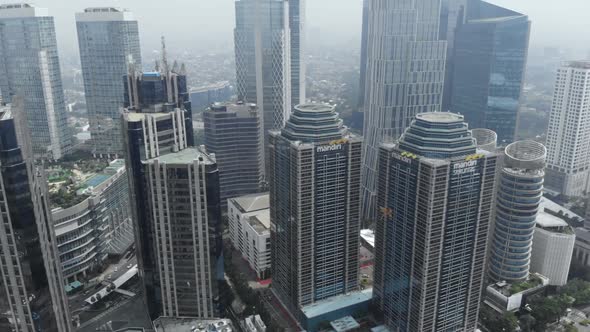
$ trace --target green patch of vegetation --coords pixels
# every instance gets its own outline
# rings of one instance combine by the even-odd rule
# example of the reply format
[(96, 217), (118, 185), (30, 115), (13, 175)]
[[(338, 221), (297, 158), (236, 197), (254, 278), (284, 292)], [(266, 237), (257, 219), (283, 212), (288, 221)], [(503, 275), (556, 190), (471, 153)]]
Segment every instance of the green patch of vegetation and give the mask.
[(573, 305), (585, 305), (590, 304), (590, 282), (579, 279), (575, 279), (568, 282), (568, 284), (561, 289), (561, 293), (571, 297), (575, 300)]
[(50, 193), (50, 197), (51, 204), (55, 207), (60, 207), (64, 209), (74, 206), (80, 203), (89, 197), (88, 195), (77, 195), (76, 190), (72, 191), (65, 189), (61, 189), (58, 191)]
[(513, 284), (510, 288), (510, 293), (511, 295), (516, 294), (521, 292), (535, 287), (541, 284), (542, 283), (541, 279), (531, 276), (529, 280)]
[(515, 332), (518, 326), (518, 320), (514, 313), (509, 312), (504, 314), (500, 314), (486, 305), (482, 305), (479, 316), (480, 323), (485, 327), (487, 331), (492, 332)]

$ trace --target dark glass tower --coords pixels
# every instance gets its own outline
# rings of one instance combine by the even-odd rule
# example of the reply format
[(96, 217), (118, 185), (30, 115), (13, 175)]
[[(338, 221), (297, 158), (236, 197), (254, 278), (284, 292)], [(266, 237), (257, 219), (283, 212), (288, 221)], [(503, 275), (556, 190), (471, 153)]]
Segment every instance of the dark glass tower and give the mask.
[[(62, 274), (46, 191), (46, 180), (41, 169), (36, 171), (31, 164), (29, 147), (26, 143), (27, 137), (23, 132), (25, 123), (14, 118), (10, 107), (2, 107), (0, 111), (0, 264), (2, 268), (0, 282), (0, 331), (9, 331), (29, 332), (38, 331), (63, 332), (73, 331), (65, 292)], [(15, 116), (23, 116), (17, 112), (22, 112), (22, 108), (15, 111)]]
[(474, 128), (488, 128), (498, 133), (498, 141), (502, 146), (514, 141), (518, 120), (518, 115), (527, 59), (531, 24), (527, 16), (522, 14), (478, 0), (471, 0), (468, 6), (466, 23), (460, 26), (456, 31), (454, 46), (452, 79), (446, 83), (451, 86), (451, 99), (449, 109), (464, 115), (467, 122)]
[(384, 314), (386, 325), (393, 331), (475, 331), (485, 271), (487, 243), (493, 209), (497, 162), (497, 154), (478, 149), (475, 142), (462, 116), (451, 113), (419, 113), (397, 144), (385, 144), (380, 147), (379, 167), (378, 216), (375, 249), (374, 302)]
[(304, 104), (295, 107), (291, 117), (282, 131), (272, 131), (270, 135), (269, 160), (270, 164), (271, 248), (273, 290), (294, 316), (300, 317), (302, 308), (328, 298), (351, 292), (358, 288), (359, 266), (360, 198), (361, 139), (349, 133), (332, 106), (316, 104)]
[(202, 114), (205, 127), (205, 145), (208, 153), (215, 154), (219, 170), (222, 209), (226, 209), (228, 199), (259, 192), (262, 186), (264, 170), (263, 159), (263, 152), (262, 121), (257, 107), (253, 104), (215, 104)]
[[(165, 236), (178, 236), (174, 227), (190, 227), (184, 219), (173, 220), (169, 210), (163, 211), (159, 202), (169, 207), (170, 199), (186, 202), (182, 209), (189, 210), (193, 208), (186, 196), (182, 197), (180, 192), (168, 193), (166, 197), (152, 196), (150, 191), (157, 187), (164, 188), (166, 184), (155, 182), (152, 176), (157, 171), (172, 179), (175, 175), (157, 165), (159, 158), (171, 158), (166, 160), (174, 160), (175, 156), (183, 160), (182, 167), (188, 167), (190, 157), (185, 150), (189, 149), (197, 160), (199, 154), (206, 154), (189, 148), (193, 145), (193, 137), (190, 101), (186, 86), (186, 77), (182, 66), (179, 71), (176, 64), (170, 69), (164, 56), (161, 67), (158, 71), (141, 73), (132, 70), (126, 78), (125, 99), (126, 111), (123, 116), (123, 124), (130, 182), (131, 200), (136, 226), (136, 244), (139, 268), (144, 282), (149, 313), (153, 319), (163, 314), (175, 316), (184, 315), (198, 316), (202, 314), (209, 317), (220, 308), (214, 304), (193, 303), (193, 311), (189, 311), (190, 303), (181, 301), (174, 305), (169, 304), (182, 292), (189, 293), (187, 289), (183, 290), (181, 286), (194, 290), (196, 283), (191, 283), (191, 286), (170, 283), (170, 273), (182, 273), (179, 271), (173, 272), (174, 268), (158, 248), (158, 240)], [(201, 236), (194, 242), (196, 250), (210, 251), (217, 259), (206, 268), (214, 267), (216, 271), (222, 270), (220, 228), (209, 228), (209, 236)], [(219, 192), (208, 188), (207, 198), (202, 197), (208, 207), (200, 206), (201, 209), (211, 215), (207, 221), (193, 218), (201, 218), (199, 213), (191, 214), (195, 225), (216, 225), (220, 223)], [(185, 244), (173, 240), (170, 244), (169, 253), (176, 252)], [(212, 287), (217, 288), (216, 281), (222, 278), (223, 273), (216, 273), (214, 278), (209, 278)], [(200, 241), (208, 238), (212, 247), (209, 247)], [(208, 183), (219, 183), (217, 178)], [(167, 270), (158, 269), (166, 264)], [(216, 165), (214, 175), (218, 177)]]

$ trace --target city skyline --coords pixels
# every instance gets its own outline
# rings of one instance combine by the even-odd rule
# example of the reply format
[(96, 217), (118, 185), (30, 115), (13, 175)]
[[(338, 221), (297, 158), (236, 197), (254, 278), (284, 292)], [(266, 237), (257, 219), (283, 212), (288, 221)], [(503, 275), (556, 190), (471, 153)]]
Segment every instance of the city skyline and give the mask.
[[(144, 54), (148, 54), (159, 49), (158, 41), (151, 37), (164, 35), (168, 37), (171, 48), (177, 49), (181, 44), (190, 46), (189, 52), (197, 51), (202, 52), (213, 49), (217, 52), (224, 50), (230, 53), (233, 42), (232, 24), (228, 23), (234, 21), (233, 0), (223, 0), (212, 2), (205, 0), (192, 1), (186, 0), (172, 0), (167, 9), (163, 10), (154, 4), (148, 4), (140, 0), (111, 0), (106, 2), (97, 0), (87, 0), (82, 3), (72, 0), (66, 0), (57, 2), (50, 0), (35, 0), (36, 5), (40, 7), (48, 7), (51, 15), (56, 15), (57, 33), (60, 52), (65, 56), (76, 58), (78, 54), (77, 38), (75, 34), (75, 19), (74, 14), (88, 7), (100, 7), (111, 6), (124, 8), (134, 12), (139, 22), (152, 22), (153, 24), (140, 25), (140, 37), (144, 43)], [(537, 49), (552, 46), (574, 50), (585, 56), (590, 48), (575, 42), (583, 37), (583, 31), (590, 30), (590, 22), (582, 18), (588, 7), (586, 0), (566, 0), (562, 2), (546, 3), (541, 7), (536, 0), (491, 0), (488, 2), (501, 6), (505, 6), (527, 14), (533, 22), (531, 47)], [(307, 1), (308, 43), (315, 45), (322, 43), (344, 46), (349, 45), (354, 49), (360, 49), (362, 12), (362, 0), (321, 0)], [(177, 19), (184, 23), (181, 33), (163, 22), (167, 22), (165, 17)], [(340, 8), (337, 20), (330, 10), (335, 4)], [(195, 11), (177, 9), (194, 5)], [(556, 19), (562, 23), (556, 27), (553, 23)], [(185, 33), (190, 26), (192, 33)]]

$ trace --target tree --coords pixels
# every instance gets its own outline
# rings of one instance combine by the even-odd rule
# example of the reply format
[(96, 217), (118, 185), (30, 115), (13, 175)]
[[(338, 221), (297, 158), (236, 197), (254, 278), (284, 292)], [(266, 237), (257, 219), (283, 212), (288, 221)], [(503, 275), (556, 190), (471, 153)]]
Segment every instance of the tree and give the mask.
[(532, 332), (534, 331), (534, 327), (536, 323), (536, 319), (531, 315), (529, 314), (525, 314), (527, 315), (522, 315), (519, 320), (519, 326), (521, 327), (521, 331), (524, 332)]
[(518, 320), (514, 314), (510, 312), (504, 314), (500, 314), (495, 311), (486, 305), (484, 305), (481, 307), (479, 319), (483, 326), (490, 332), (515, 332), (518, 325)]

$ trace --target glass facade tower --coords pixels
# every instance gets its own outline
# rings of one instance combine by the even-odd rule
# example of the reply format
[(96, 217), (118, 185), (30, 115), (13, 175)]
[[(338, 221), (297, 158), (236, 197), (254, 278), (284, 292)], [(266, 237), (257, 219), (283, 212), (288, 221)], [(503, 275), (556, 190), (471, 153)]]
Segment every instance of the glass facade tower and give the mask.
[(262, 154), (264, 149), (263, 144), (261, 119), (256, 104), (219, 104), (215, 103), (202, 114), (205, 128), (205, 145), (208, 153), (214, 153), (217, 161), (220, 175), (221, 205), (224, 212), (227, 208), (228, 199), (234, 198), (249, 194), (257, 193), (262, 189), (264, 169)]
[(34, 7), (28, 4), (0, 5), (0, 88), (3, 101), (9, 103), (15, 95), (23, 98), (32, 140), (32, 145), (35, 156), (50, 159), (59, 159), (69, 152), (71, 148), (71, 136), (67, 124), (67, 119), (53, 16), (49, 16), (47, 9)]
[(272, 131), (270, 135), (269, 160), (270, 164), (271, 252), (273, 291), (294, 316), (302, 320), (302, 308), (325, 299), (357, 290), (359, 279), (360, 193), (361, 139), (349, 133), (331, 105), (303, 104), (296, 107), (291, 117), (282, 131)]
[(504, 164), (501, 170), (496, 206), (496, 218), (490, 256), (489, 271), (493, 280), (498, 281), (516, 282), (526, 280), (529, 274), (533, 237), (535, 230), (536, 221), (543, 193), (543, 189), (546, 149), (542, 144), (532, 141), (518, 141), (507, 146), (505, 150)]
[(393, 141), (399, 138), (403, 131), (417, 113), (440, 111), (442, 100), (445, 71), (446, 42), (439, 39), (441, 7), (440, 0), (368, 0), (368, 11), (367, 57), (364, 106), (364, 131), (362, 183), (363, 199), (363, 217), (372, 221), (375, 217), (379, 145), (385, 141)]
[(469, 2), (467, 21), (456, 30), (452, 60), (453, 75), (447, 83), (451, 88), (450, 94), (451, 98), (449, 109), (464, 115), (467, 122), (474, 128), (485, 128), (496, 131), (500, 145), (506, 145), (514, 140), (518, 123), (518, 116), (527, 60), (531, 22), (525, 15), (478, 0)]
[(488, 238), (493, 211), (496, 176), (497, 154), (478, 148), (462, 116), (451, 113), (419, 113), (397, 144), (383, 144), (380, 149), (379, 162), (378, 220), (376, 229), (374, 287), (373, 292), (374, 302), (384, 315), (386, 324), (391, 331), (475, 331), (484, 280)]
[(121, 156), (123, 151), (123, 142), (120, 119), (124, 101), (124, 83), (122, 79), (128, 72), (128, 64), (131, 62), (141, 69), (141, 56), (138, 23), (130, 12), (114, 8), (87, 8), (81, 13), (76, 14), (77, 29), (83, 78), (84, 82), (86, 102), (93, 145), (92, 152), (96, 155)]
[(15, 118), (22, 109), (15, 110), (13, 117), (11, 107), (2, 107), (0, 111), (0, 288), (0, 330), (5, 331), (30, 332), (42, 331), (55, 332), (66, 332), (73, 331), (67, 302), (55, 235), (53, 231), (45, 178), (42, 169), (35, 169), (32, 163), (26, 135), (26, 122), (21, 118)]
[[(261, 112), (263, 124), (264, 146), (268, 146), (268, 131), (282, 129), (290, 115), (293, 103), (305, 98), (305, 68), (302, 55), (304, 32), (304, 0), (287, 1), (283, 0), (240, 0), (235, 2), (236, 18), (236, 24), (234, 32), (237, 88), (238, 100), (249, 103), (255, 103)], [(265, 157), (265, 166), (268, 164)], [(297, 86), (293, 87), (294, 82)]]

